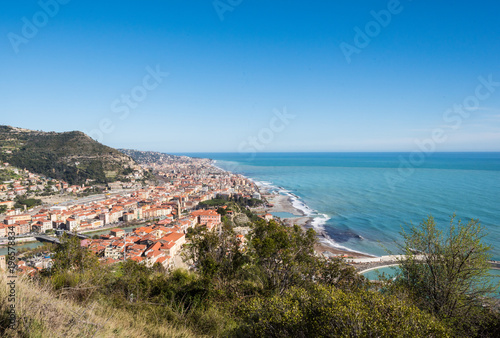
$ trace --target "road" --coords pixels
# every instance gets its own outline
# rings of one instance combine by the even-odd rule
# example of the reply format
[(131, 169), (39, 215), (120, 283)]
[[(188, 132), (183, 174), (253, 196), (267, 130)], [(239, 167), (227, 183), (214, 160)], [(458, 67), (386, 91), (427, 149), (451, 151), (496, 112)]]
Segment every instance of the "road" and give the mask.
[(121, 190), (117, 190), (109, 191), (109, 192), (105, 194), (101, 194), (93, 195), (85, 197), (77, 198), (57, 204), (59, 206), (66, 206), (78, 204), (90, 204), (88, 203), (103, 201), (117, 195), (126, 194), (135, 191), (134, 189), (119, 189)]

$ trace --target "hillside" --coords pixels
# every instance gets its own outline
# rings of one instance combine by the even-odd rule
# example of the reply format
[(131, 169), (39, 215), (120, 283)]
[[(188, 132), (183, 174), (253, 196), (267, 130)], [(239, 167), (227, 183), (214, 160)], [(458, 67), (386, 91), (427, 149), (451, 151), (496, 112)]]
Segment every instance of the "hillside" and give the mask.
[(120, 180), (127, 180), (133, 177), (139, 179), (143, 177), (143, 171), (132, 158), (112, 148), (101, 144), (95, 141), (82, 132), (76, 131), (60, 133), (37, 131), (6, 126), (0, 126), (0, 161), (9, 163), (14, 166), (49, 177), (66, 181), (70, 184), (83, 184), (90, 181), (97, 183), (105, 183)]
[[(8, 300), (7, 288), (0, 287), (0, 336), (5, 337), (197, 337), (192, 331), (182, 326), (178, 328), (168, 324), (162, 323), (138, 311), (134, 313), (114, 307), (109, 304), (94, 302), (86, 304), (77, 302), (54, 293), (50, 288), (37, 285), (24, 276), (16, 280), (16, 291), (19, 296), (16, 300), (16, 313), (18, 324), (16, 330), (8, 330), (7, 326), (11, 323), (8, 315), (10, 307)], [(8, 281), (5, 274), (0, 271), (0, 282), (4, 287)]]
[(144, 164), (149, 164), (162, 162), (167, 163), (174, 161), (178, 162), (181, 161), (182, 157), (158, 152), (150, 151), (144, 151), (125, 149), (118, 149), (119, 151), (135, 160), (137, 163)]

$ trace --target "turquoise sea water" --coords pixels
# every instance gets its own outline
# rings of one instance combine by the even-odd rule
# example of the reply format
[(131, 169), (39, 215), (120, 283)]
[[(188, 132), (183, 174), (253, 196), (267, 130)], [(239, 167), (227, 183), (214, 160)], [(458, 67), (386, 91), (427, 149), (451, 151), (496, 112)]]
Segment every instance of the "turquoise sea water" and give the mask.
[(380, 275), (384, 274), (386, 277), (391, 278), (395, 276), (398, 272), (398, 270), (397, 266), (393, 266), (391, 267), (384, 267), (377, 269), (375, 269), (362, 273), (367, 279), (372, 280), (378, 280), (379, 275)]
[(184, 155), (215, 159), (217, 166), (246, 176), (269, 186), (273, 186), (284, 194), (293, 194), (296, 205), (315, 217), (315, 226), (324, 229), (332, 239), (330, 244), (376, 255), (385, 255), (384, 247), (395, 250), (394, 241), (400, 241), (399, 231), (409, 223), (418, 224), (431, 213), (439, 224), (448, 224), (450, 215), (454, 213), (465, 222), (470, 218), (478, 219), (486, 227), (489, 234), (486, 241), (493, 246), (493, 259), (500, 260), (500, 166), (500, 153), (435, 153), (428, 156), (412, 157), (405, 153), (259, 153), (254, 157), (248, 154), (234, 153), (194, 153)]

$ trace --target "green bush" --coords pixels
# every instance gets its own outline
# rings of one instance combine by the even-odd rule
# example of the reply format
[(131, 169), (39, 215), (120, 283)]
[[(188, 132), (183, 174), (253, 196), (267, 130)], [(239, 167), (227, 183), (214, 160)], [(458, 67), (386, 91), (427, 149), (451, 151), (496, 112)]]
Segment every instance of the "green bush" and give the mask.
[(239, 329), (237, 335), (260, 337), (445, 337), (451, 334), (448, 329), (432, 316), (421, 311), (413, 305), (400, 301), (393, 297), (385, 297), (379, 293), (367, 291), (347, 292), (330, 287), (318, 286), (311, 290), (293, 287), (280, 296), (276, 295), (269, 298), (258, 297), (241, 307), (241, 313), (247, 323)]

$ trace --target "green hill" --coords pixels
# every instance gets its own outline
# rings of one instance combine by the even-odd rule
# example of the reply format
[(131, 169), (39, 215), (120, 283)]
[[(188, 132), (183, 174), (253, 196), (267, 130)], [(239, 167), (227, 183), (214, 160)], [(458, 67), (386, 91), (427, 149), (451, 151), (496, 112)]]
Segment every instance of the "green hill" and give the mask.
[(120, 180), (128, 180), (127, 176), (136, 174), (136, 178), (143, 178), (143, 171), (132, 158), (110, 147), (100, 144), (82, 132), (76, 131), (60, 133), (37, 131), (7, 126), (0, 126), (0, 161), (9, 163), (14, 166), (52, 178), (65, 180), (70, 184), (82, 184), (89, 180), (98, 183), (105, 183)]
[(163, 162), (176, 162), (178, 163), (183, 160), (181, 156), (172, 155), (164, 153), (157, 152), (151, 151), (143, 151), (127, 149), (116, 149), (133, 159), (138, 163), (143, 164), (149, 164)]

